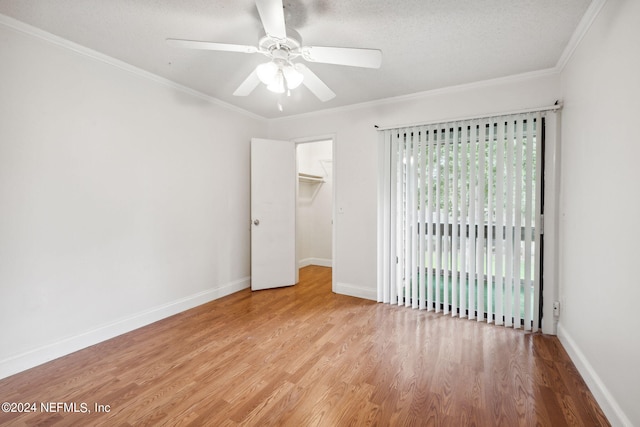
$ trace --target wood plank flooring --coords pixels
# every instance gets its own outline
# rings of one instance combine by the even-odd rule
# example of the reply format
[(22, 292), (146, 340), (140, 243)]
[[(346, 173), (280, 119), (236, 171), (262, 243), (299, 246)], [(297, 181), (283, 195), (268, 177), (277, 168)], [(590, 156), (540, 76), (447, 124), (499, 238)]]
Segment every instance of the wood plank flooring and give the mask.
[[(30, 414), (0, 413), (0, 425), (112, 426), (157, 425), (186, 426), (210, 425), (217, 426), (256, 425), (314, 426), (415, 425), (450, 426), (597, 426), (609, 424), (557, 338), (387, 305), (331, 293), (331, 268), (310, 266), (301, 270), (298, 286), (257, 292), (242, 291), (0, 381), (0, 402), (36, 402), (37, 410)], [(96, 404), (105, 405), (97, 413)]]

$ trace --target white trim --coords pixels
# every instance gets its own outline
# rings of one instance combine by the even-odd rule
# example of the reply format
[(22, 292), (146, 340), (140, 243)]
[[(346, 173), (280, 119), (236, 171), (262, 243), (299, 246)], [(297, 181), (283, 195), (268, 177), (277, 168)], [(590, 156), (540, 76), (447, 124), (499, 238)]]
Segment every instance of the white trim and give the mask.
[(290, 119), (309, 118), (318, 116), (351, 111), (369, 107), (388, 105), (414, 100), (426, 99), (434, 96), (466, 91), (498, 85), (520, 82), (544, 77), (557, 75), (561, 73), (576, 49), (586, 34), (605, 4), (608, 0), (592, 0), (592, 1), (554, 67), (528, 72), (513, 75), (434, 89), (403, 95), (348, 105), (292, 115), (270, 118), (268, 122), (282, 121)]
[(423, 91), (410, 94), (397, 96), (355, 105), (369, 104), (373, 106), (388, 104), (402, 103), (411, 100), (420, 100), (434, 96), (459, 92), (464, 92), (475, 89), (503, 85), (509, 83), (514, 83), (536, 79), (543, 77), (552, 76), (558, 74), (558, 70), (554, 68), (549, 68), (540, 70), (528, 72), (502, 77), (477, 81)]
[(311, 257), (309, 258), (301, 259), (299, 262), (299, 268), (301, 268), (312, 265), (324, 267), (332, 267), (332, 261), (331, 259), (319, 258)]
[(375, 301), (377, 300), (377, 294), (376, 289), (371, 288), (367, 287), (366, 288), (359, 285), (350, 284), (341, 282), (337, 282), (334, 291), (335, 293)]
[(242, 114), (248, 117), (266, 122), (266, 118), (233, 105), (216, 98), (182, 85), (165, 78), (139, 68), (117, 59), (42, 30), (2, 14), (0, 14), (0, 23), (6, 27), (41, 40), (51, 44), (71, 51), (77, 54), (99, 61), (171, 89), (175, 89), (234, 112)]
[(553, 335), (557, 334), (557, 325), (558, 317), (554, 316), (553, 309), (553, 302), (559, 300), (559, 236), (559, 227), (561, 175), (560, 123), (561, 119), (560, 112), (554, 114), (546, 114), (545, 119), (545, 145), (544, 174), (544, 218), (540, 225), (543, 230), (544, 242), (542, 263), (543, 267), (542, 282), (542, 323), (541, 328), (543, 333)]
[(555, 68), (559, 73), (563, 70), (569, 61), (576, 49), (579, 45), (607, 1), (608, 0), (593, 0), (575, 30), (569, 42), (557, 62)]
[(625, 426), (632, 427), (632, 423), (605, 385), (601, 378), (597, 375), (596, 371), (564, 327), (560, 322), (557, 327), (558, 333), (558, 338), (569, 355), (572, 361), (611, 424), (614, 426)]
[(4, 378), (74, 352), (107, 340), (182, 312), (250, 287), (250, 277), (245, 277), (220, 286), (152, 308), (112, 322), (74, 336), (67, 337), (61, 340), (25, 352), (0, 361), (0, 379)]
[(220, 106), (262, 121), (268, 122), (302, 118), (350, 111), (370, 107), (400, 103), (412, 100), (419, 100), (435, 96), (508, 83), (519, 82), (557, 74), (563, 70), (579, 44), (608, 0), (593, 0), (557, 62), (555, 67), (491, 79), (434, 89), (403, 95), (298, 114), (269, 118), (261, 116), (169, 80), (138, 68), (124, 62), (72, 42), (2, 14), (0, 14), (0, 24), (78, 53), (106, 63), (168, 87), (182, 91)]
[[(491, 79), (434, 89), (403, 95), (304, 113), (271, 118), (267, 118), (235, 106), (218, 99), (149, 72), (109, 56), (70, 41), (2, 14), (0, 14), (0, 23), (15, 30), (88, 57), (108, 64), (170, 88), (178, 90), (225, 108), (264, 122), (271, 122), (344, 112), (370, 107), (400, 103), (412, 100), (419, 100), (438, 95), (452, 93), (508, 83), (524, 81), (557, 74), (561, 70), (558, 66), (551, 68)], [(589, 26), (606, 0), (594, 0), (594, 4), (600, 4), (592, 18), (587, 22)], [(584, 34), (579, 36), (574, 35), (578, 43)], [(590, 7), (585, 15), (589, 14), (594, 7)], [(582, 21), (577, 29), (582, 29)], [(588, 29), (587, 25), (584, 32)]]
[(427, 99), (434, 96), (460, 92), (481, 88), (536, 79), (541, 77), (552, 76), (559, 74), (559, 72), (555, 67), (541, 70), (492, 79), (485, 80), (440, 88), (409, 94), (342, 106), (298, 114), (278, 117), (268, 119), (270, 123), (292, 119), (309, 118), (325, 115), (346, 112), (365, 108), (402, 103), (407, 101)]
[(336, 135), (335, 133), (331, 133), (329, 134), (322, 135), (316, 136), (304, 137), (292, 139), (291, 141), (295, 142), (296, 144), (305, 143), (323, 142), (335, 139)]

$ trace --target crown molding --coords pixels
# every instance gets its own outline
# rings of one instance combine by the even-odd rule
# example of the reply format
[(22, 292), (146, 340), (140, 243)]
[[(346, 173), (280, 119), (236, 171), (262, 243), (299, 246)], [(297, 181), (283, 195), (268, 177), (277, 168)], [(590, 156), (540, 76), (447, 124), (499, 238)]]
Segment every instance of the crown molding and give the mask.
[(0, 24), (8, 28), (70, 51), (97, 61), (99, 61), (160, 85), (171, 89), (178, 90), (182, 92), (228, 110), (244, 115), (251, 118), (266, 122), (266, 118), (233, 105), (216, 98), (177, 83), (170, 80), (134, 66), (122, 61), (50, 33), (0, 13)]
[(608, 0), (593, 0), (583, 16), (572, 36), (560, 57), (555, 67), (559, 72), (563, 71), (570, 59), (595, 20)]
[(182, 85), (109, 56), (70, 41), (0, 13), (0, 24), (52, 44), (115, 67), (169, 88), (177, 90), (229, 110), (263, 122), (278, 122), (293, 119), (308, 118), (342, 113), (361, 109), (425, 99), (435, 96), (442, 95), (492, 86), (524, 81), (559, 74), (564, 68), (605, 4), (608, 0), (593, 0), (581, 20), (555, 66), (551, 68), (508, 76), (440, 88), (403, 95), (298, 114), (269, 118), (264, 117)]
[(291, 119), (309, 118), (333, 114), (337, 114), (367, 108), (371, 108), (388, 105), (426, 99), (436, 96), (472, 90), (482, 88), (520, 82), (552, 76), (560, 74), (556, 67), (497, 78), (434, 89), (410, 94), (386, 98), (354, 104), (299, 114), (273, 118), (268, 119), (271, 122), (285, 121)]

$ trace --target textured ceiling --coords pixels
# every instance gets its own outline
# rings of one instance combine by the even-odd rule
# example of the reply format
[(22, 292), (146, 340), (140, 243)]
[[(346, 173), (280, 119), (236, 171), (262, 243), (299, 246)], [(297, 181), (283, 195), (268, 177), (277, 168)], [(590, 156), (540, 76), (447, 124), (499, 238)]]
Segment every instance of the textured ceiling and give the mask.
[(383, 51), (382, 67), (376, 70), (315, 63), (306, 64), (338, 95), (329, 102), (321, 103), (304, 86), (292, 91), (291, 97), (281, 100), (285, 111), (281, 112), (276, 108), (277, 96), (261, 85), (248, 97), (234, 97), (233, 92), (253, 69), (266, 59), (262, 55), (180, 49), (166, 45), (165, 38), (175, 38), (255, 45), (263, 33), (262, 26), (253, 0), (0, 0), (0, 13), (130, 64), (264, 117), (269, 118), (308, 112), (551, 68), (555, 66), (592, 0), (284, 0), (286, 23), (301, 35), (304, 45), (375, 48)]

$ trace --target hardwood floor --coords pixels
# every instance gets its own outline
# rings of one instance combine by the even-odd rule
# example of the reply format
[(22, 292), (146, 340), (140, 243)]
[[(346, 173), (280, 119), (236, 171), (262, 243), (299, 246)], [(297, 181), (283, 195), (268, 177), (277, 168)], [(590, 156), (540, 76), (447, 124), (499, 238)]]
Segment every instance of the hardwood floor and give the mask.
[[(322, 426), (363, 425), (504, 426), (589, 426), (610, 425), (556, 338), (369, 301), (331, 293), (331, 269), (311, 266), (301, 270), (298, 286), (257, 292), (242, 291), (0, 381), (0, 402), (36, 403), (36, 412), (21, 414), (0, 412), (0, 425), (172, 425), (253, 425)], [(96, 412), (96, 404), (103, 405), (103, 412)]]

